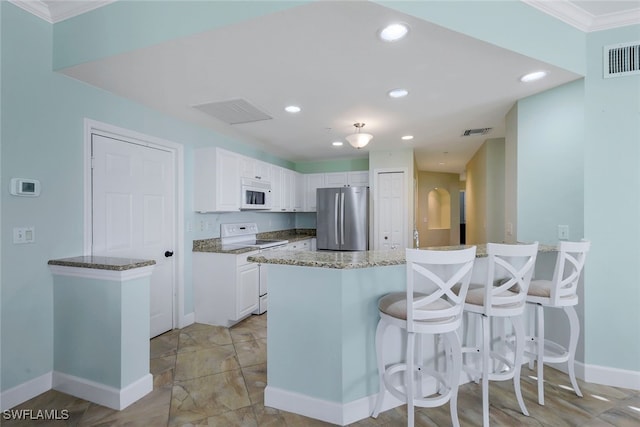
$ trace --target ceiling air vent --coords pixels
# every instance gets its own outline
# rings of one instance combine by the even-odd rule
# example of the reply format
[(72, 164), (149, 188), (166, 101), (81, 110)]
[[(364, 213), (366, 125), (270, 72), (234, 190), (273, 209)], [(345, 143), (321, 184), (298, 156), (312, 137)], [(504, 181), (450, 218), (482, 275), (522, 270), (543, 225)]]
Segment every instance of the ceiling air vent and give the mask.
[(604, 46), (604, 77), (607, 78), (640, 74), (640, 41), (606, 46)]
[(193, 107), (220, 120), (229, 124), (240, 124), (272, 119), (272, 117), (263, 112), (242, 98), (232, 100), (195, 105)]
[(485, 135), (489, 133), (492, 129), (493, 128), (480, 128), (476, 129), (469, 129), (464, 131), (462, 135), (463, 136), (472, 136)]

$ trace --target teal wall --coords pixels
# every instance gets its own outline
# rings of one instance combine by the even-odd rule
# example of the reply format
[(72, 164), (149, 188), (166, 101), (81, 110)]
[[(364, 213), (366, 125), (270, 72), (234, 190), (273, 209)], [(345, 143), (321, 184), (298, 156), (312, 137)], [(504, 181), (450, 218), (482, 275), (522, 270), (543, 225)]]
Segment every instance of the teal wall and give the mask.
[(640, 271), (637, 266), (640, 259), (640, 149), (640, 75), (604, 79), (602, 69), (603, 47), (607, 45), (640, 40), (640, 24), (613, 30), (594, 32), (587, 36), (587, 74), (585, 80), (584, 176), (585, 188), (585, 235), (593, 242), (586, 266), (585, 308), (586, 316), (584, 331), (586, 363), (640, 371), (640, 311), (637, 306), (640, 301)]
[(579, 240), (584, 237), (584, 167), (584, 84), (582, 79), (518, 101), (517, 113), (518, 117), (517, 144), (517, 165), (518, 223), (517, 236), (520, 241), (538, 241), (544, 244), (555, 244), (558, 240), (558, 225), (569, 225), (570, 240)]
[[(246, 219), (255, 220), (266, 230), (285, 228), (284, 224), (294, 224), (293, 214), (256, 214), (241, 216), (232, 214), (206, 215), (211, 223), (219, 226), (201, 232), (198, 226), (201, 215), (192, 212), (192, 179), (193, 148), (208, 145), (216, 145), (291, 168), (293, 164), (206, 129), (186, 124), (134, 103), (52, 71), (52, 25), (7, 2), (0, 2), (1, 18), (2, 125), (1, 180), (3, 184), (0, 202), (2, 206), (2, 234), (1, 309), (2, 391), (51, 371), (53, 367), (53, 307), (52, 278), (46, 264), (49, 259), (81, 255), (83, 251), (83, 120), (89, 118), (183, 144), (185, 148), (185, 222), (191, 223), (193, 232), (185, 231), (184, 275), (184, 313), (193, 312), (191, 269), (191, 240), (218, 236), (220, 222)], [(42, 192), (39, 198), (19, 198), (8, 194), (8, 183), (12, 177), (34, 178), (41, 180)], [(35, 226), (36, 241), (32, 244), (14, 245), (11, 240), (12, 228), (21, 226)]]

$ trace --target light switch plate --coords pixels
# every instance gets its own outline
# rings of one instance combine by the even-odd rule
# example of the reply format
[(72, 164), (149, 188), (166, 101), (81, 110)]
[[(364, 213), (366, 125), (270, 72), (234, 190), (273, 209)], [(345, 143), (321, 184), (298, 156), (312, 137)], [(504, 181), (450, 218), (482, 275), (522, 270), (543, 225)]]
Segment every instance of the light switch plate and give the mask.
[(568, 240), (569, 238), (569, 226), (567, 225), (558, 225), (558, 239), (563, 240)]
[(13, 244), (20, 244), (31, 243), (35, 242), (35, 231), (34, 227), (15, 227), (13, 230)]

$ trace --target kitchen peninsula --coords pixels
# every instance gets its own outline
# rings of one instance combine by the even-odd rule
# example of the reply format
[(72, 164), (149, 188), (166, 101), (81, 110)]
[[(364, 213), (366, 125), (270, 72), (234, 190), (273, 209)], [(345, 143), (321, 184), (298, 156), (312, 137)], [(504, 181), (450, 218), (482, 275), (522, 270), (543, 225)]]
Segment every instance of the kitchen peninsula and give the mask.
[[(265, 405), (341, 425), (352, 423), (369, 416), (378, 388), (378, 383), (374, 339), (378, 318), (377, 301), (383, 294), (405, 290), (405, 255), (403, 250), (385, 251), (337, 252), (313, 252), (281, 251), (251, 256), (247, 260), (268, 266), (270, 305), (267, 322), (268, 338), (267, 361), (267, 386), (265, 390)], [(555, 246), (540, 245), (539, 262), (553, 265)], [(486, 258), (486, 247), (477, 245), (477, 259)], [(385, 401), (385, 409), (398, 405), (388, 397)], [(483, 276), (482, 271), (474, 269), (474, 276)], [(391, 354), (391, 358), (399, 358), (399, 349), (397, 354)], [(443, 250), (460, 247), (442, 247)], [(401, 349), (400, 340), (396, 348)]]

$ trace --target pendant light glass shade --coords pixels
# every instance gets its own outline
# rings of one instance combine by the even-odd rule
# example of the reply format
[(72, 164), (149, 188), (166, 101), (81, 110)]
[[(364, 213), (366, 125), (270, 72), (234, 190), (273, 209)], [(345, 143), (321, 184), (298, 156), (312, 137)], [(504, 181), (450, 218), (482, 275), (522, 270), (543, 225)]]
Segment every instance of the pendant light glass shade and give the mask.
[(366, 124), (362, 123), (355, 123), (354, 125), (357, 129), (357, 133), (351, 134), (345, 137), (348, 142), (355, 148), (359, 149), (364, 147), (373, 139), (373, 135), (366, 133), (361, 133), (361, 128)]

